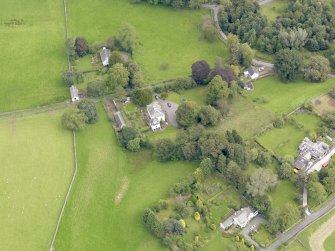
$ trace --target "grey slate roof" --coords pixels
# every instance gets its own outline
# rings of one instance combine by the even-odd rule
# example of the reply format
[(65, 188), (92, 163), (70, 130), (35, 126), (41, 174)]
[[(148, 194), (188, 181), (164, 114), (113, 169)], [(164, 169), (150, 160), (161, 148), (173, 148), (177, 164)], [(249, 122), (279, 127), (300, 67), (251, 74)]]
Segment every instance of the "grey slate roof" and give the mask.
[(121, 113), (120, 112), (116, 112), (114, 115), (114, 117), (118, 125), (118, 127), (122, 129), (125, 125), (126, 126), (125, 122)]

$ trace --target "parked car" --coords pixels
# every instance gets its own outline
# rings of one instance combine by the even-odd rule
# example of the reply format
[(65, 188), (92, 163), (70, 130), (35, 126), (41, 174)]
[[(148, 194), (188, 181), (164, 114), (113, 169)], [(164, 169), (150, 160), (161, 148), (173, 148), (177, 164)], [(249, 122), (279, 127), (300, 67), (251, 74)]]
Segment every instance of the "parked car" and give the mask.
[(171, 103), (167, 103), (167, 105), (170, 109), (171, 106)]
[(263, 72), (265, 70), (264, 67), (259, 67), (258, 71), (259, 69), (259, 72)]

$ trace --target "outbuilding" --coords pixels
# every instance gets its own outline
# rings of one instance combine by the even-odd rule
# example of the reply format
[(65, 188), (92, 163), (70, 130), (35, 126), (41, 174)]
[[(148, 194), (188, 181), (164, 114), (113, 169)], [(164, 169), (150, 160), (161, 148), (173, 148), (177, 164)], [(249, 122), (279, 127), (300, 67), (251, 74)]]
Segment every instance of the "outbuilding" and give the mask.
[(101, 63), (102, 61), (103, 66), (109, 66), (109, 60), (111, 53), (111, 51), (105, 47), (104, 46), (100, 53)]
[(74, 86), (76, 85), (72, 85), (70, 88), (70, 90), (71, 98), (72, 102), (79, 101), (79, 94), (78, 89)]

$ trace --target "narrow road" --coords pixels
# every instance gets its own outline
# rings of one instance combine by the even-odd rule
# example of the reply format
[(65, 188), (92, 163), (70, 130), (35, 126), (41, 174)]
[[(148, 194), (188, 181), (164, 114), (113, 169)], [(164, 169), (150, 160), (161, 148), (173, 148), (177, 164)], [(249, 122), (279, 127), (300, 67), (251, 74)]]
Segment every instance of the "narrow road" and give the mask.
[[(214, 22), (217, 29), (219, 33), (221, 40), (222, 38), (225, 42), (227, 40), (227, 36), (222, 30), (220, 26), (219, 19), (219, 17), (218, 17), (220, 9), (220, 5), (216, 4), (203, 4), (202, 7), (208, 9), (210, 9), (212, 12)], [(267, 62), (261, 60), (253, 59), (253, 65), (255, 65), (265, 67), (272, 69), (274, 68), (274, 64)], [(271, 2), (275, 0), (264, 0), (259, 2), (260, 5), (263, 5)]]
[(276, 241), (268, 248), (265, 250), (271, 251), (275, 251), (279, 246), (288, 241), (295, 236), (305, 229), (307, 227), (331, 210), (335, 207), (335, 197), (333, 197), (327, 204), (317, 211), (312, 213), (308, 216), (301, 222), (293, 228), (286, 232), (280, 235), (279, 239)]

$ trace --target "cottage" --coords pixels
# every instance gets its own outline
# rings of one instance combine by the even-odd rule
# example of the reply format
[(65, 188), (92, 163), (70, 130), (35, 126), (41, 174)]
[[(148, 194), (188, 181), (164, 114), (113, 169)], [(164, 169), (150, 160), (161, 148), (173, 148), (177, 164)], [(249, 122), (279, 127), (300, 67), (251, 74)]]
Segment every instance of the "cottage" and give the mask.
[[(321, 141), (314, 142), (309, 139), (310, 138), (305, 137), (299, 146), (298, 149), (299, 154), (296, 160), (295, 165), (296, 169), (301, 170), (307, 170), (311, 169), (314, 165), (316, 163), (317, 163), (327, 156), (330, 151), (330, 149), (329, 145)], [(324, 163), (320, 164), (322, 165), (330, 160), (326, 159)]]
[(108, 66), (109, 64), (109, 60), (111, 53), (112, 52), (108, 49), (104, 47), (103, 48), (100, 53), (101, 63), (102, 61), (103, 66)]
[(147, 106), (147, 114), (150, 127), (151, 127), (152, 131), (156, 131), (161, 129), (161, 122), (165, 122), (165, 115), (159, 103), (157, 102), (153, 102), (152, 104), (148, 105)]
[(255, 71), (253, 68), (254, 67), (250, 67), (247, 69), (248, 70), (244, 72), (244, 76), (247, 77), (249, 77), (253, 80), (257, 79), (259, 76), (260, 75), (256, 72)]
[(70, 91), (72, 102), (79, 101), (79, 93), (77, 88), (73, 85), (70, 87)]
[(121, 113), (119, 111), (115, 113), (114, 116), (116, 122), (119, 128), (121, 129), (126, 126), (125, 122)]
[(220, 227), (225, 230), (229, 228), (230, 226), (234, 225), (240, 228), (244, 228), (252, 219), (258, 215), (258, 211), (257, 211), (250, 207), (244, 207), (246, 208), (241, 208), (241, 209), (237, 211), (227, 219), (227, 220), (220, 224)]

